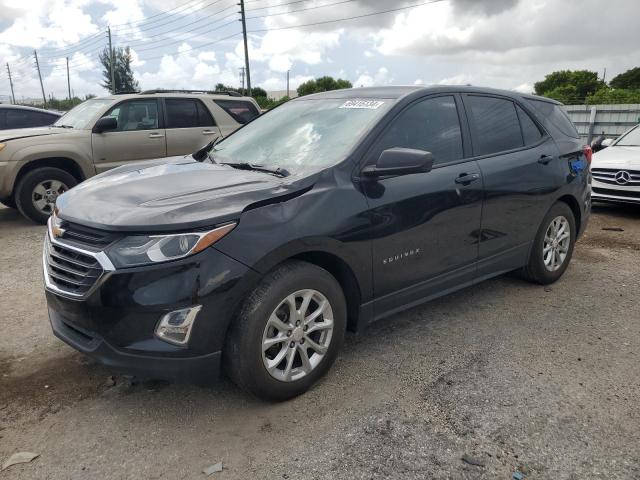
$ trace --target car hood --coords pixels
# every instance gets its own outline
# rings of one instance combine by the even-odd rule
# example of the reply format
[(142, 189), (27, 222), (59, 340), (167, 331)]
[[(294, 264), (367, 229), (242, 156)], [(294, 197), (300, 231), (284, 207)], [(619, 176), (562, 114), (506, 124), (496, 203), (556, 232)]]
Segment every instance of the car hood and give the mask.
[(640, 147), (628, 146), (610, 146), (598, 152), (593, 155), (592, 166), (594, 168), (612, 168), (636, 170), (640, 170)]
[(89, 179), (59, 197), (56, 204), (58, 215), (61, 219), (96, 228), (114, 231), (176, 231), (210, 226), (239, 218), (242, 211), (260, 202), (277, 201), (307, 190), (313, 183), (313, 176), (300, 178), (290, 177), (282, 178), (263, 172), (240, 170), (228, 166), (197, 162), (191, 157), (177, 157), (123, 166)]
[(73, 132), (73, 129), (46, 127), (38, 127), (36, 128), (28, 128), (4, 130), (0, 131), (0, 142), (3, 142), (21, 139), (25, 138), (49, 135), (58, 135)]

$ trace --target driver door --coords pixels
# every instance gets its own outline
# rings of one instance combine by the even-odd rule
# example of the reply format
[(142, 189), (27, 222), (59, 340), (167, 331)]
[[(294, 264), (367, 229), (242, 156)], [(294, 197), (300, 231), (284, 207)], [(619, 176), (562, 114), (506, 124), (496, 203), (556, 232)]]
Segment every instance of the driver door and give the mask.
[(369, 155), (367, 163), (374, 163), (384, 150), (395, 147), (409, 148), (432, 152), (434, 160), (432, 171), (362, 181), (369, 205), (369, 213), (373, 231), (372, 251), (376, 317), (384, 316), (403, 306), (421, 301), (455, 287), (472, 283), (478, 255), (478, 234), (481, 222), (482, 192), (482, 176), (476, 161), (466, 159), (461, 119), (461, 102), (453, 95), (441, 95), (419, 100), (410, 105), (393, 119)]
[(92, 143), (93, 159), (97, 174), (113, 168), (122, 165), (128, 162), (167, 157), (166, 137), (158, 100), (154, 98), (125, 100), (116, 105), (103, 116), (108, 117), (115, 117), (118, 123), (117, 129), (100, 133), (92, 133)]

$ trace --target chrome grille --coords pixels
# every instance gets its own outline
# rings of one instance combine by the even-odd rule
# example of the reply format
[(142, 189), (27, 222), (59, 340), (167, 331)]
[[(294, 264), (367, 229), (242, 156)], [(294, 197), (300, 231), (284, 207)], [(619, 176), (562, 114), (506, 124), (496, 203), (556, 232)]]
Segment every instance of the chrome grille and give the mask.
[[(600, 182), (623, 187), (626, 186), (640, 186), (640, 171), (636, 170), (601, 168), (593, 168), (591, 173), (594, 179)], [(619, 183), (616, 179), (616, 175), (620, 172), (628, 172), (630, 180), (625, 183)]]
[(51, 287), (55, 291), (75, 297), (82, 297), (88, 294), (97, 281), (102, 275), (104, 271), (102, 266), (96, 257), (88, 253), (84, 253), (57, 242), (53, 243), (47, 234), (45, 239), (43, 260), (47, 286)]

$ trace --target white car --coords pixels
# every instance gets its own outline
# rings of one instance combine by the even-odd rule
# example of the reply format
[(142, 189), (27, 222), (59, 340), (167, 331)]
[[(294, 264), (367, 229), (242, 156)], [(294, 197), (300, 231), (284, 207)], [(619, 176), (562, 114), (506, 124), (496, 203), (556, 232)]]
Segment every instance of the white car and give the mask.
[(599, 201), (640, 204), (640, 125), (636, 125), (614, 141), (606, 148), (594, 154), (591, 165), (592, 179), (592, 200)]

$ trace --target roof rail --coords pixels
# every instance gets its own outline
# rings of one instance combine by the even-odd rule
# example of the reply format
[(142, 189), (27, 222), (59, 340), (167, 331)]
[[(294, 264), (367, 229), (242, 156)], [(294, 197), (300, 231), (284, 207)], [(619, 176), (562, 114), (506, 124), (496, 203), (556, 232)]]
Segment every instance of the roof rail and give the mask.
[(153, 89), (140, 92), (141, 95), (150, 94), (155, 94), (178, 93), (189, 93), (196, 94), (194, 93), (207, 94), (228, 95), (230, 96), (239, 97), (243, 96), (240, 93), (232, 91), (222, 91), (200, 90), (185, 90), (163, 89)]

